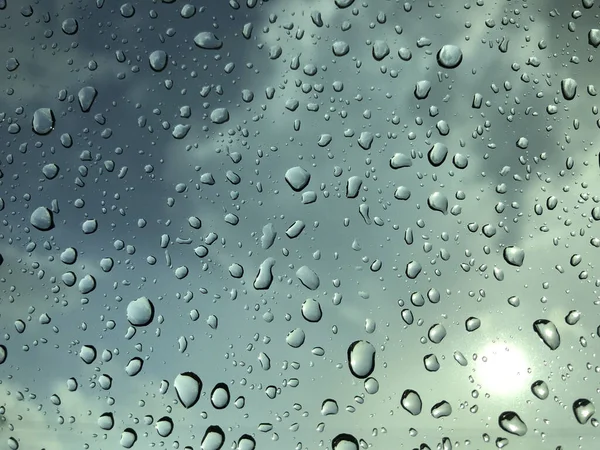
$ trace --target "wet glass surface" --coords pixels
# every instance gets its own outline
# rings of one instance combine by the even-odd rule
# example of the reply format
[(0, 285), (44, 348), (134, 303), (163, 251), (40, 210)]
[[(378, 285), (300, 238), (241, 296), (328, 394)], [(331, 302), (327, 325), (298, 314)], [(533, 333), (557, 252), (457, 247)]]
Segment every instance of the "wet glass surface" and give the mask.
[(191, 450), (314, 449), (593, 449), (597, 447), (598, 364), (600, 208), (597, 92), (600, 43), (600, 2), (517, 1), (414, 2), (341, 0), (117, 1), (104, 0), (36, 1), (0, 0), (0, 52), (5, 70), (0, 86), (0, 447), (10, 449), (64, 449), (167, 448)]

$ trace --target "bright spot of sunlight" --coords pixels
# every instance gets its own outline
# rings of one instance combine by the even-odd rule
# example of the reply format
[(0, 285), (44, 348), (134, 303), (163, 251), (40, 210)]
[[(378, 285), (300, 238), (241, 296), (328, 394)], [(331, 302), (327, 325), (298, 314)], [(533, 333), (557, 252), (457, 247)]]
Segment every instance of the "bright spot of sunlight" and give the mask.
[(492, 394), (503, 396), (508, 396), (515, 395), (523, 391), (528, 384), (530, 377), (527, 371), (529, 366), (526, 357), (518, 348), (501, 343), (492, 343), (484, 348), (479, 354), (476, 363), (476, 367), (474, 376), (477, 383), (481, 385), (483, 391)]

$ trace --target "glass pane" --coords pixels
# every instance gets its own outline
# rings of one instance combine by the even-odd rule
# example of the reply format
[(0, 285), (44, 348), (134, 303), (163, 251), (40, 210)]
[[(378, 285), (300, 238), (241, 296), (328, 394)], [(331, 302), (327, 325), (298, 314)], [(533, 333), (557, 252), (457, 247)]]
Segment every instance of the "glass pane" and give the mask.
[(365, 0), (240, 0), (36, 1), (0, 0), (0, 50), (5, 65), (0, 97), (0, 443), (8, 449), (306, 449), (354, 450), (371, 448), (438, 449), (469, 448), (588, 449), (597, 448), (598, 353), (600, 210), (597, 94), (600, 2), (466, 0), (462, 2)]

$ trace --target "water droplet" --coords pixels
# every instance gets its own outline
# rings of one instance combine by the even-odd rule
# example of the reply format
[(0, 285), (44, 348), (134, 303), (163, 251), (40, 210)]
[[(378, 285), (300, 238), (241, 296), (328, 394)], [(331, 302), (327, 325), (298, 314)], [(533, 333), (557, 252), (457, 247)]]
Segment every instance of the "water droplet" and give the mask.
[(168, 437), (172, 432), (174, 427), (173, 420), (169, 417), (165, 416), (157, 420), (155, 427), (159, 436), (164, 437)]
[(549, 389), (547, 383), (542, 380), (538, 380), (533, 383), (532, 382), (531, 389), (532, 393), (539, 399), (541, 400), (545, 400), (549, 395)]
[(302, 306), (301, 311), (303, 318), (309, 322), (315, 323), (320, 321), (322, 317), (322, 311), (320, 303), (316, 300), (311, 298), (307, 298), (304, 302)]
[(431, 414), (435, 419), (446, 417), (452, 414), (452, 408), (450, 404), (446, 401), (441, 401), (433, 406), (431, 410)]
[(365, 380), (364, 385), (365, 390), (368, 394), (372, 395), (376, 394), (379, 390), (379, 382), (374, 378), (370, 377)]
[(112, 413), (108, 412), (101, 414), (97, 421), (98, 426), (102, 429), (105, 430), (111, 430), (114, 426), (114, 418)]
[(595, 48), (597, 48), (600, 44), (600, 29), (591, 29), (588, 33), (588, 43)]
[(428, 205), (431, 210), (440, 212), (446, 215), (448, 208), (448, 201), (447, 197), (443, 194), (439, 192), (435, 192), (429, 196), (427, 202)]
[(389, 46), (385, 41), (381, 40), (377, 40), (373, 43), (372, 50), (372, 54), (373, 58), (377, 61), (382, 61), (390, 52)]
[(472, 332), (478, 329), (481, 325), (481, 320), (475, 317), (470, 317), (465, 321), (465, 326), (467, 331)]
[(191, 408), (198, 402), (202, 389), (202, 381), (194, 372), (184, 372), (176, 376), (174, 383), (174, 387), (178, 398), (181, 404), (187, 409)]
[(310, 173), (303, 168), (298, 166), (297, 166), (287, 170), (284, 177), (289, 186), (296, 192), (302, 191), (309, 183), (311, 177)]
[(255, 450), (256, 444), (256, 442), (254, 438), (247, 434), (245, 434), (240, 437), (238, 441), (236, 450)]
[(442, 324), (436, 324), (431, 327), (430, 328), (428, 332), (428, 336), (431, 342), (438, 344), (446, 337), (447, 333), (446, 329), (445, 328)]
[(430, 149), (428, 153), (428, 160), (432, 166), (437, 167), (441, 165), (445, 160), (447, 156), (448, 152), (448, 147), (444, 144), (438, 142), (433, 145)]
[(562, 94), (565, 99), (569, 101), (575, 98), (577, 90), (577, 83), (574, 79), (570, 78), (566, 78), (561, 81), (561, 88)]
[(69, 35), (73, 35), (77, 33), (78, 29), (78, 23), (76, 19), (74, 18), (67, 18), (62, 22), (61, 27), (62, 31), (66, 34)]
[(422, 410), (422, 401), (419, 394), (413, 390), (408, 389), (403, 392), (401, 400), (401, 406), (408, 412), (414, 416), (419, 415)]
[[(332, 450), (359, 450), (360, 448), (357, 439), (353, 436), (349, 434), (343, 433), (338, 435), (332, 439)], [(337, 4), (343, 0), (335, 0)], [(354, 0), (350, 0), (351, 3)], [(349, 0), (345, 0), (346, 2)]]
[(518, 436), (523, 436), (526, 434), (528, 429), (525, 423), (521, 419), (518, 414), (512, 411), (506, 411), (501, 413), (498, 420), (499, 426), (505, 431), (511, 434)]
[(157, 72), (164, 70), (167, 65), (168, 61), (168, 56), (166, 52), (162, 50), (156, 50), (149, 54), (149, 64), (152, 69)]
[(395, 153), (390, 159), (390, 160), (389, 164), (391, 168), (396, 170), (397, 169), (409, 167), (413, 166), (412, 165), (412, 161), (409, 156), (406, 155), (402, 153)]
[(220, 427), (215, 425), (210, 425), (207, 429), (202, 439), (200, 446), (201, 450), (220, 450), (225, 442), (225, 434)]
[(336, 41), (332, 46), (332, 50), (334, 55), (338, 57), (344, 56), (349, 53), (350, 48), (348, 44), (346, 42), (342, 41)]
[(430, 81), (426, 80), (420, 80), (415, 84), (414, 93), (415, 98), (419, 100), (423, 100), (427, 98), (431, 90), (432, 85)]
[(220, 49), (223, 45), (222, 41), (212, 32), (201, 32), (196, 35), (194, 39), (194, 43), (199, 47), (203, 49), (212, 50), (216, 50)]
[(421, 264), (415, 261), (410, 261), (407, 265), (405, 271), (407, 277), (411, 279), (415, 279), (420, 273), (422, 271), (422, 267)]
[(42, 172), (47, 179), (50, 180), (54, 179), (57, 176), (59, 172), (59, 168), (56, 164), (52, 163), (46, 165), (42, 168)]
[(376, 351), (374, 346), (369, 341), (359, 340), (353, 342), (349, 347), (347, 353), (349, 368), (352, 375), (360, 379), (364, 379), (371, 375), (375, 368), (375, 359)]
[(257, 290), (264, 290), (268, 289), (271, 285), (273, 280), (273, 276), (272, 269), (275, 264), (275, 258), (269, 257), (260, 264), (259, 270), (255, 279), (253, 283), (253, 287)]
[(462, 51), (458, 46), (454, 45), (445, 45), (437, 52), (437, 61), (439, 65), (443, 68), (449, 69), (453, 69), (457, 67), (461, 64), (463, 57)]
[(533, 327), (534, 330), (546, 345), (552, 350), (556, 350), (560, 345), (560, 335), (555, 325), (551, 321), (543, 319), (539, 319), (534, 322)]
[(317, 274), (313, 270), (306, 266), (302, 266), (297, 270), (296, 275), (302, 284), (306, 287), (311, 290), (316, 290), (320, 284), (320, 280)]
[(305, 338), (305, 332), (300, 328), (296, 328), (289, 333), (286, 338), (286, 343), (293, 348), (298, 348), (304, 344)]
[(580, 398), (573, 403), (573, 411), (575, 416), (577, 420), (580, 424), (586, 424), (595, 413), (595, 407), (593, 403), (588, 399)]
[(132, 429), (131, 428), (127, 428), (121, 433), (120, 444), (121, 446), (128, 449), (133, 447), (135, 443), (137, 440), (137, 436), (136, 432)]
[(440, 366), (440, 364), (436, 355), (432, 354), (427, 354), (423, 359), (424, 365), (427, 371), (431, 372), (435, 372), (439, 370)]
[(48, 231), (54, 228), (53, 213), (48, 208), (44, 207), (37, 207), (33, 212), (30, 218), (30, 222), (32, 226), (41, 231)]
[(338, 8), (342, 9), (347, 8), (353, 4), (354, 2), (354, 0), (335, 0), (335, 3)]
[(398, 186), (395, 191), (394, 193), (394, 197), (398, 200), (408, 200), (411, 196), (411, 192), (408, 187), (404, 186)]
[(360, 147), (364, 150), (369, 150), (371, 147), (374, 140), (374, 136), (373, 133), (364, 131), (366, 132), (362, 132), (357, 140), (357, 141)]
[(224, 383), (218, 383), (212, 390), (210, 399), (212, 404), (215, 409), (223, 409), (227, 407), (230, 401), (230, 394), (228, 386)]
[(518, 247), (514, 246), (509, 246), (504, 249), (503, 254), (505, 261), (509, 264), (513, 266), (519, 267), (523, 265), (525, 254), (524, 250)]
[(322, 402), (321, 411), (322, 416), (335, 415), (339, 412), (339, 408), (338, 405), (336, 401), (332, 399), (327, 399)]
[(211, 121), (215, 124), (222, 124), (228, 122), (230, 118), (230, 116), (229, 112), (227, 108), (216, 108), (211, 112), (210, 117)]
[(96, 98), (98, 93), (96, 89), (92, 86), (88, 86), (81, 89), (78, 94), (78, 99), (82, 112), (89, 112)]
[(83, 345), (80, 350), (79, 357), (87, 364), (91, 364), (95, 361), (97, 353), (95, 347), (91, 345)]
[(140, 373), (143, 367), (143, 361), (142, 359), (138, 357), (133, 357), (128, 363), (125, 368), (125, 371), (127, 375), (131, 377), (135, 376)]
[(154, 315), (154, 307), (152, 302), (146, 297), (141, 297), (136, 300), (130, 302), (127, 307), (127, 319), (132, 326), (147, 326), (152, 322)]
[(93, 291), (96, 287), (96, 282), (95, 278), (91, 275), (88, 274), (83, 277), (79, 282), (78, 287), (79, 292), (84, 295), (89, 293)]
[(35, 133), (39, 135), (46, 135), (50, 133), (54, 128), (55, 124), (55, 117), (52, 109), (48, 108), (40, 108), (35, 111), (33, 115), (32, 122), (32, 128)]
[(125, 18), (129, 18), (133, 16), (135, 14), (135, 10), (134, 6), (130, 3), (125, 3), (121, 5), (120, 10), (121, 15)]

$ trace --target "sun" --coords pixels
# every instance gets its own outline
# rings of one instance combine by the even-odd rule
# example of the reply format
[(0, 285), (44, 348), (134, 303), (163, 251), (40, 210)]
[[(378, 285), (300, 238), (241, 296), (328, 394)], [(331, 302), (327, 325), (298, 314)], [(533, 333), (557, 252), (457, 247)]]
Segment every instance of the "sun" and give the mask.
[(517, 347), (497, 342), (484, 347), (483, 351), (479, 352), (476, 360), (474, 377), (481, 386), (483, 390), (491, 394), (502, 396), (513, 396), (523, 391), (526, 387), (530, 377), (528, 372), (529, 366), (526, 356)]

